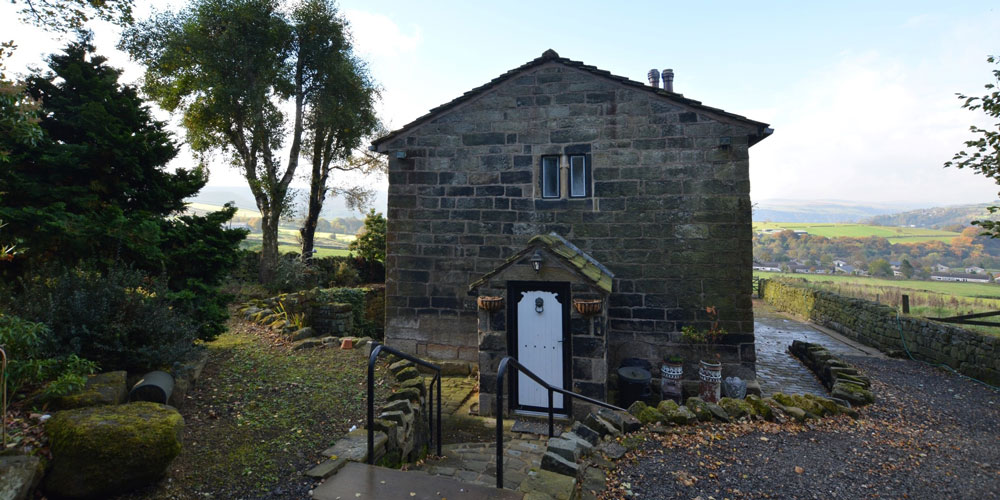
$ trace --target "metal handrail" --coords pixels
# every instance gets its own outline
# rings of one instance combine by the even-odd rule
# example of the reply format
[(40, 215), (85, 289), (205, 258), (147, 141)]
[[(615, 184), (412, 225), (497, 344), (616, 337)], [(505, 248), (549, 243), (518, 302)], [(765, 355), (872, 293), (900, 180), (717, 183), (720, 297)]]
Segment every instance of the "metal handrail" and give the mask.
[[(440, 366), (433, 364), (374, 341), (374, 346), (369, 357), (367, 383), (367, 396), (368, 400), (367, 413), (367, 430), (368, 464), (374, 464), (374, 368), (378, 355), (384, 351), (401, 358), (431, 369), (435, 371), (435, 376), (431, 381), (428, 396), (428, 422), (431, 445), (436, 444), (437, 453), (438, 457), (442, 454), (441, 423), (441, 370)], [(437, 441), (434, 440), (434, 388), (435, 381), (437, 385), (437, 406), (436, 419)]]
[(626, 410), (608, 403), (584, 396), (575, 392), (552, 386), (524, 366), (513, 356), (505, 356), (501, 361), (498, 368), (496, 398), (496, 448), (497, 488), (503, 488), (503, 459), (502, 448), (503, 426), (503, 382), (508, 365), (512, 365), (515, 375), (519, 370), (547, 390), (548, 400), (548, 436), (553, 438), (554, 430), (554, 420), (553, 397), (555, 391), (564, 395), (606, 408), (617, 411), (626, 411)]

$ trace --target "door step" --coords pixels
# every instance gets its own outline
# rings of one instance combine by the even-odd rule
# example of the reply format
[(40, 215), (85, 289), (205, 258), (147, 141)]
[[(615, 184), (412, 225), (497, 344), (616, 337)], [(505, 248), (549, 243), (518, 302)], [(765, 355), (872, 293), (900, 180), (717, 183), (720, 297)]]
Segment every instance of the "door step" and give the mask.
[(420, 471), (403, 471), (354, 462), (347, 462), (339, 472), (313, 490), (312, 498), (316, 500), (389, 499), (440, 500), (444, 498), (452, 500), (475, 500), (482, 499), (519, 500), (523, 498), (524, 493), (465, 483), (452, 478), (431, 475)]

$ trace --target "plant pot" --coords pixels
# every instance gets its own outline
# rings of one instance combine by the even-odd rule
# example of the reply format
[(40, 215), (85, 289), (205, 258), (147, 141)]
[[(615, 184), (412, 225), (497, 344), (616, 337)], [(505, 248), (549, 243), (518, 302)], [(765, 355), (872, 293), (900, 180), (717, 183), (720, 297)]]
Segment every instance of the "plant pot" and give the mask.
[(503, 306), (504, 298), (499, 296), (479, 296), (477, 299), (477, 304), (479, 308), (491, 313), (500, 310)]
[(720, 398), (721, 382), (721, 363), (702, 360), (700, 363), (699, 376), (700, 381), (699, 390), (699, 395), (705, 402), (718, 402)]
[(670, 399), (681, 404), (683, 395), (682, 387), (683, 369), (683, 363), (676, 363), (665, 361), (661, 366), (661, 398), (665, 400)]
[(600, 313), (602, 306), (602, 299), (574, 299), (573, 302), (574, 307), (578, 313), (585, 317), (590, 317)]

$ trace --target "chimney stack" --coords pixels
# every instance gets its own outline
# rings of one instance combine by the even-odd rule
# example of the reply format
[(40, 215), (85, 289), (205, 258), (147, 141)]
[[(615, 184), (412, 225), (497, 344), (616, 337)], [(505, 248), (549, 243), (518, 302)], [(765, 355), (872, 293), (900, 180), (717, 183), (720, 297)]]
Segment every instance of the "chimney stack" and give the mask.
[(674, 74), (672, 69), (664, 69), (662, 72), (663, 86), (664, 90), (670, 92), (674, 92), (673, 88), (673, 84)]
[(657, 69), (651, 69), (648, 73), (648, 77), (650, 85), (655, 88), (659, 88), (660, 74)]

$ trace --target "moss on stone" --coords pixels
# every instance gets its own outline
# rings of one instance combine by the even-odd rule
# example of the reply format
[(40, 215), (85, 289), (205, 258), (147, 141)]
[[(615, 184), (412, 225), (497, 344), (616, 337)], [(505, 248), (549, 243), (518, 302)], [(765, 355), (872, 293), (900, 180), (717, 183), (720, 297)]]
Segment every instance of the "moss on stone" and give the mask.
[(645, 402), (637, 400), (627, 409), (628, 413), (637, 418), (642, 411), (648, 407)]
[(175, 409), (154, 403), (140, 402), (123, 405), (94, 407), (59, 412), (46, 423), (46, 433), (50, 440), (52, 455), (52, 468), (45, 481), (45, 489), (54, 496), (67, 497), (104, 497), (148, 484), (162, 477), (170, 463), (181, 451), (181, 432), (183, 428), (183, 418)]
[(752, 406), (743, 400), (726, 397), (720, 399), (719, 404), (727, 413), (732, 419), (738, 419), (754, 415)]
[(754, 395), (748, 395), (745, 400), (749, 404), (752, 406), (756, 415), (768, 421), (773, 421), (774, 417), (773, 410), (760, 396)]
[(664, 421), (664, 415), (658, 411), (654, 408), (647, 406), (640, 411), (637, 417), (642, 424), (647, 425)]
[(658, 404), (656, 409), (662, 414), (666, 415), (677, 410), (679, 406), (675, 401), (671, 400), (663, 400)]
[(704, 422), (711, 421), (713, 417), (711, 411), (708, 407), (705, 401), (697, 397), (692, 397), (687, 399), (685, 406), (694, 413), (698, 420)]

